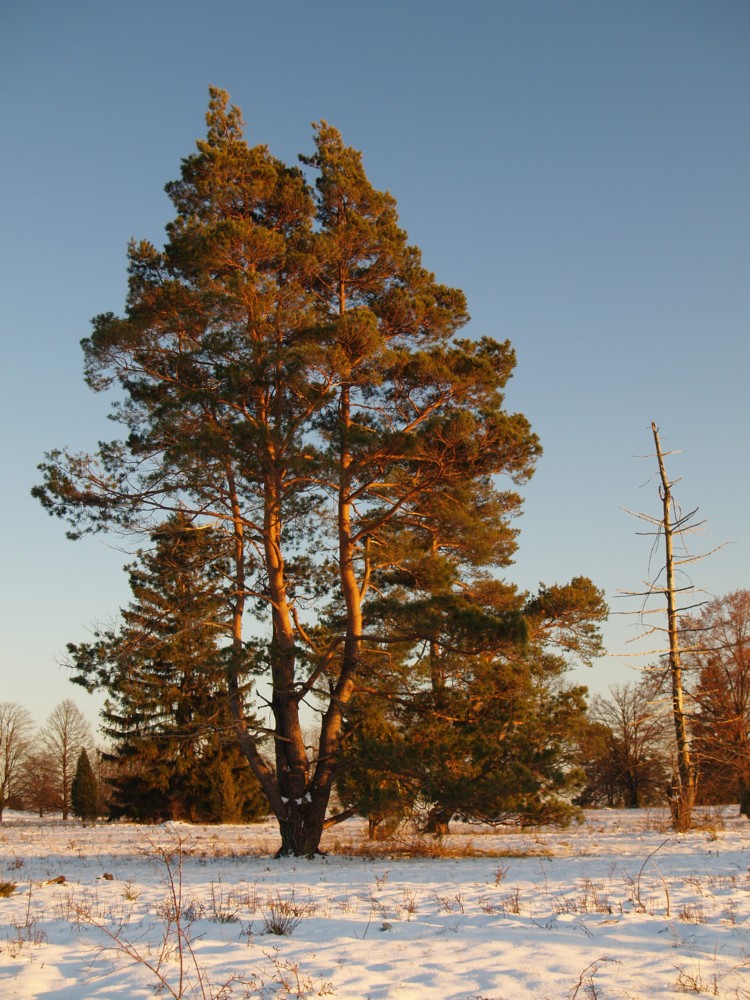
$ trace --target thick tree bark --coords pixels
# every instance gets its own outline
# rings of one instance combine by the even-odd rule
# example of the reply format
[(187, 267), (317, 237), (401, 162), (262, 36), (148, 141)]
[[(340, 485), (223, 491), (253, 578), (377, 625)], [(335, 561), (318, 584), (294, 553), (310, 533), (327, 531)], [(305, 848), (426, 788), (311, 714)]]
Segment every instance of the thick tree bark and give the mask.
[(423, 829), (425, 833), (430, 833), (438, 837), (449, 835), (449, 823), (453, 816), (452, 812), (438, 805), (432, 807), (427, 816)]
[(276, 856), (302, 856), (311, 857), (319, 852), (320, 842), (324, 828), (326, 811), (328, 803), (328, 796), (324, 796), (318, 791), (314, 798), (312, 793), (307, 793), (305, 798), (287, 802), (288, 809), (286, 819), (278, 818), (281, 837), (281, 844)]

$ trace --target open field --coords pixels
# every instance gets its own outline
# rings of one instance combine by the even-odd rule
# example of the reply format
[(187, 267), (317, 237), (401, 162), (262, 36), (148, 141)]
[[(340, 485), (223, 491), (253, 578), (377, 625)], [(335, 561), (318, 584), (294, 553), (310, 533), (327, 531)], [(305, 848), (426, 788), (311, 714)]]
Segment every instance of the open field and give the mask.
[[(606, 810), (588, 813), (583, 827), (495, 832), (460, 827), (438, 847), (441, 857), (399, 856), (378, 844), (376, 857), (367, 857), (362, 824), (353, 820), (331, 831), (324, 846), (332, 853), (314, 860), (272, 859), (277, 841), (273, 824), (233, 827), (99, 825), (93, 828), (9, 812), (0, 827), (0, 883), (16, 884), (10, 896), (0, 898), (0, 996), (5, 1000), (45, 997), (54, 1000), (143, 1000), (161, 988), (161, 996), (269, 1000), (329, 996), (344, 1000), (483, 1000), (683, 997), (687, 994), (750, 999), (750, 824), (731, 807), (703, 815), (700, 828), (683, 836), (670, 833), (662, 812)], [(426, 843), (400, 844), (420, 851)]]

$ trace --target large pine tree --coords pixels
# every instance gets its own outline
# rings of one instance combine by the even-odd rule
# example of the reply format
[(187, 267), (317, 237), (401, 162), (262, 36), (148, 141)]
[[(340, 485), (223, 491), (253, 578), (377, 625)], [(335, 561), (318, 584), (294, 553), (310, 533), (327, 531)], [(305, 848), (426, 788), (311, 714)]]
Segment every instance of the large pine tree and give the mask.
[[(405, 537), (427, 525), (442, 503), (447, 521), (463, 506), (466, 523), (459, 542), (469, 537), (468, 520), (481, 518), (481, 531), (507, 562), (514, 543), (507, 521), (520, 509), (517, 495), (499, 489), (498, 475), (519, 484), (529, 477), (541, 449), (525, 418), (504, 409), (503, 391), (515, 360), (508, 342), (457, 339), (467, 315), (463, 293), (435, 282), (398, 223), (394, 198), (370, 185), (359, 156), (327, 122), (315, 128), (315, 153), (303, 161), (315, 180), (273, 158), (264, 146), (248, 146), (240, 114), (223, 91), (211, 90), (207, 135), (167, 189), (176, 210), (163, 251), (141, 241), (130, 248), (130, 285), (125, 315), (99, 315), (84, 346), (87, 380), (96, 391), (118, 384), (124, 399), (116, 411), (128, 434), (90, 458), (56, 452), (47, 457), (44, 485), (35, 491), (50, 510), (70, 520), (74, 533), (109, 527), (138, 528), (152, 510), (184, 508), (196, 516), (224, 520), (233, 544), (231, 646), (228, 668), (230, 701), (238, 738), (279, 822), (282, 853), (307, 854), (317, 849), (324, 827), (339, 819), (326, 814), (338, 763), (343, 720), (357, 685), (368, 685), (372, 662), (387, 651), (393, 631), (374, 610), (380, 597), (373, 579), (399, 567)], [(266, 650), (255, 662), (268, 681), (272, 753), (266, 753), (266, 726), (256, 723), (264, 689), (246, 684), (245, 612), (251, 606), (265, 626)], [(482, 615), (497, 618), (484, 632), (513, 633), (519, 609), (497, 605), (489, 579), (478, 602)], [(313, 752), (304, 743), (301, 709), (312, 701), (320, 714), (319, 739)], [(458, 599), (462, 561), (455, 558), (449, 603)], [(249, 551), (257, 557), (256, 569), (247, 573)]]

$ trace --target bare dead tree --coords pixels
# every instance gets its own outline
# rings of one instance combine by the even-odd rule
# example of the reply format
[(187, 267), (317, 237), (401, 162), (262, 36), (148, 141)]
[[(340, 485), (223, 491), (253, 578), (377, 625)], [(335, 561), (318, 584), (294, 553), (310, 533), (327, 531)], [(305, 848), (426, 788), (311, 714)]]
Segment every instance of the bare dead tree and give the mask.
[(681, 518), (676, 510), (671, 491), (672, 484), (667, 475), (657, 426), (652, 421), (652, 428), (656, 449), (661, 484), (660, 495), (662, 502), (662, 527), (665, 549), (665, 575), (666, 585), (664, 591), (667, 602), (668, 639), (673, 713), (677, 752), (677, 786), (673, 791), (672, 799), (673, 825), (677, 831), (690, 829), (697, 782), (697, 775), (689, 740), (684, 703), (679, 624), (678, 617), (680, 610), (677, 605), (677, 590), (675, 582), (675, 559), (673, 547), (675, 533), (679, 534), (688, 527), (691, 514)]
[[(652, 530), (644, 533), (655, 536), (654, 548), (663, 544), (664, 562), (655, 576), (645, 582), (646, 590), (637, 592), (621, 592), (626, 596), (638, 596), (644, 600), (637, 613), (644, 624), (646, 615), (666, 615), (666, 625), (647, 625), (644, 634), (666, 634), (667, 646), (649, 651), (664, 657), (667, 664), (675, 735), (676, 765), (669, 793), (673, 827), (678, 832), (690, 829), (698, 779), (696, 761), (691, 749), (683, 681), (682, 654), (699, 650), (687, 637), (692, 631), (689, 618), (681, 617), (706, 603), (702, 600), (681, 604), (697, 590), (688, 578), (684, 576), (684, 583), (677, 580), (684, 566), (710, 554), (693, 555), (688, 549), (684, 536), (700, 529), (706, 521), (694, 522), (698, 507), (684, 514), (674, 498), (672, 488), (678, 480), (669, 480), (664, 459), (675, 452), (663, 452), (657, 426), (653, 421), (651, 425), (656, 450), (655, 455), (658, 465), (661, 514), (657, 517), (644, 513), (627, 512), (652, 526)], [(665, 604), (657, 608), (647, 608), (648, 600), (656, 596), (663, 597)], [(682, 545), (682, 555), (675, 555), (676, 542)]]

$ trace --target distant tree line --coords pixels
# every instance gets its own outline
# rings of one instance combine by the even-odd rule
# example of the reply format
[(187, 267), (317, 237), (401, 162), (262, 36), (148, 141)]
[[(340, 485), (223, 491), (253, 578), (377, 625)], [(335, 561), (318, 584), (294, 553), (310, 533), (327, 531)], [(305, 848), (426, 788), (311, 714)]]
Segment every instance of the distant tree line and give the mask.
[[(566, 823), (579, 807), (636, 807), (666, 805), (675, 764), (666, 665), (654, 664), (635, 682), (616, 686), (587, 702), (585, 689), (562, 684), (563, 662), (539, 666), (537, 651), (512, 664), (488, 657), (463, 658), (458, 682), (424, 687), (421, 697), (407, 700), (397, 693), (364, 694), (347, 717), (344, 755), (336, 788), (340, 801), (368, 819), (371, 838), (383, 838), (408, 819), (430, 833), (446, 832), (452, 818), (484, 823)], [(70, 646), (82, 678), (91, 684), (91, 663), (97, 662), (97, 683), (111, 695), (101, 715), (109, 749), (96, 751), (89, 724), (71, 700), (62, 701), (37, 733), (28, 710), (14, 703), (0, 703), (0, 820), (5, 806), (90, 819), (101, 816), (149, 821), (177, 818), (199, 822), (241, 822), (265, 815), (268, 805), (226, 726), (226, 690), (221, 688), (221, 670), (207, 666), (213, 656), (220, 665), (222, 653), (204, 603), (193, 598), (209, 582), (222, 580), (213, 561), (195, 563), (199, 554), (218, 554), (212, 532), (190, 532), (179, 522), (154, 533), (155, 547), (129, 568), (136, 601), (125, 614), (122, 631), (103, 634), (90, 646)], [(698, 803), (707, 805), (739, 802), (742, 813), (750, 815), (750, 591), (740, 590), (712, 602), (682, 625), (702, 641), (685, 659), (692, 753), (698, 764)], [(191, 579), (182, 602), (175, 595)]]
[(38, 731), (27, 708), (12, 702), (0, 703), (0, 823), (6, 808), (33, 811), (40, 817), (60, 813), (64, 821), (74, 816), (89, 823), (100, 817), (152, 822), (175, 819), (207, 823), (248, 822), (267, 813), (267, 805), (246, 762), (238, 759), (236, 741), (217, 740), (213, 731), (192, 732), (192, 742), (183, 735), (161, 729), (159, 722), (152, 722), (149, 732), (124, 741), (124, 745), (108, 742), (105, 749), (96, 747), (89, 723), (72, 700), (66, 699), (58, 705)]
[[(690, 647), (682, 653), (690, 744), (697, 768), (697, 804), (740, 803), (741, 812), (750, 817), (750, 590), (740, 590), (709, 602), (698, 614), (683, 617), (680, 626), (683, 633), (691, 637)], [(596, 696), (591, 700), (588, 726), (582, 743), (586, 784), (578, 800), (587, 805), (622, 805), (634, 807), (668, 802), (675, 766), (668, 670), (668, 664), (656, 663), (644, 673), (639, 681), (611, 688), (609, 697)]]
[(90, 724), (72, 700), (66, 698), (53, 710), (43, 726), (37, 730), (31, 715), (25, 707), (11, 702), (0, 703), (0, 821), (5, 808), (33, 809), (40, 816), (50, 812), (60, 812), (66, 821), (75, 811), (73, 788), (82, 755), (86, 757), (89, 767), (92, 760), (98, 765), (99, 761)]

